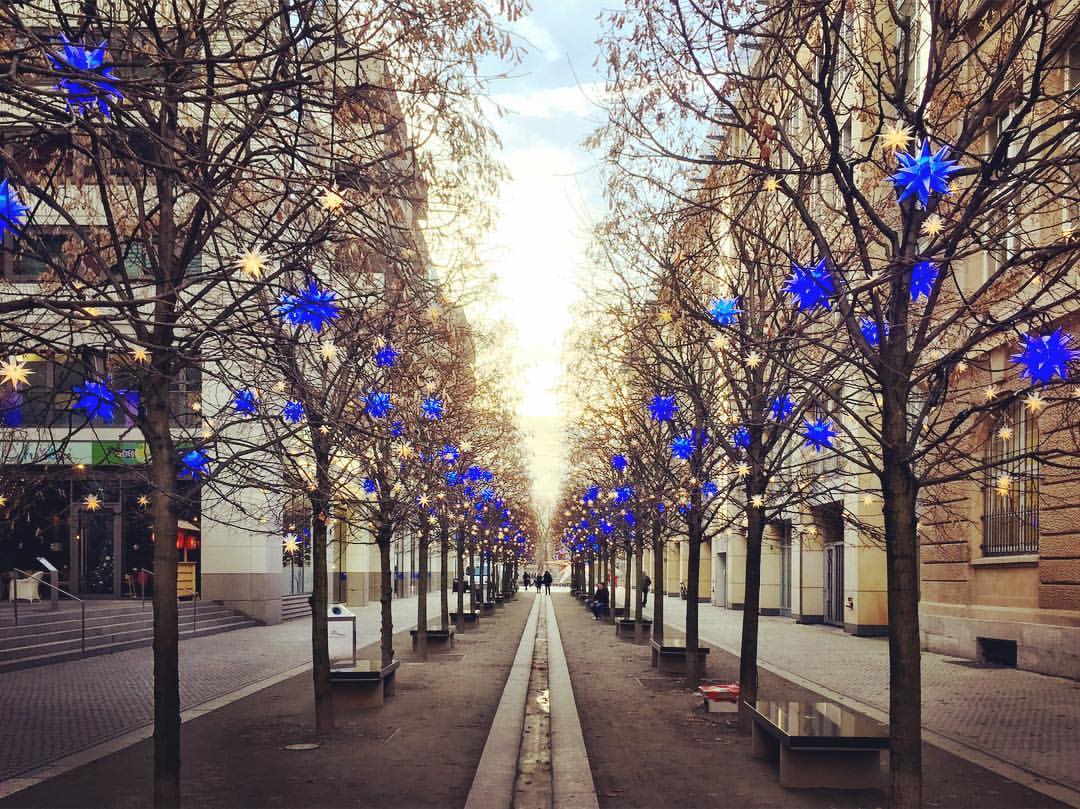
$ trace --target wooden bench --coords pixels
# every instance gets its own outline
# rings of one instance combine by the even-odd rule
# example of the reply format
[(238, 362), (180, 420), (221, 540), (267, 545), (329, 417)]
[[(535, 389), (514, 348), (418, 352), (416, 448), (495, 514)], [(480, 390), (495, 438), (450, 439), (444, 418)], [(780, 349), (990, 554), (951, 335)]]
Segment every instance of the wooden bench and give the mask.
[(367, 709), (383, 706), (385, 696), (393, 696), (395, 689), (395, 675), (401, 661), (395, 660), (386, 667), (381, 666), (381, 661), (357, 661), (355, 666), (331, 669), (330, 680), (335, 708), (352, 709)]
[(641, 640), (649, 637), (652, 623), (650, 619), (642, 619), (641, 626), (641, 637), (637, 634), (636, 624), (634, 618), (620, 618), (615, 624), (616, 634), (619, 638), (634, 640)]
[[(479, 624), (480, 615), (479, 611), (463, 612), (464, 619), (464, 623), (466, 626)], [(456, 611), (449, 613), (449, 619), (452, 624), (456, 624), (458, 615)]]
[[(661, 643), (650, 639), (651, 655), (651, 665), (658, 669), (658, 673), (673, 675), (686, 675), (686, 641), (685, 636), (667, 635)], [(699, 643), (697, 652), (698, 658), (698, 675), (705, 674), (707, 666), (707, 656), (710, 650)]]
[[(429, 650), (435, 649), (448, 650), (454, 648), (454, 639), (455, 631), (453, 627), (444, 630), (440, 628), (427, 630), (427, 645)], [(418, 630), (414, 629), (410, 631), (412, 641), (412, 650), (415, 652), (418, 646)]]
[(872, 789), (882, 786), (881, 751), (889, 749), (888, 731), (886, 727), (831, 701), (784, 701), (759, 699), (751, 709), (753, 721), (752, 737), (753, 755), (762, 758), (779, 759), (779, 779), (782, 786), (792, 788)]

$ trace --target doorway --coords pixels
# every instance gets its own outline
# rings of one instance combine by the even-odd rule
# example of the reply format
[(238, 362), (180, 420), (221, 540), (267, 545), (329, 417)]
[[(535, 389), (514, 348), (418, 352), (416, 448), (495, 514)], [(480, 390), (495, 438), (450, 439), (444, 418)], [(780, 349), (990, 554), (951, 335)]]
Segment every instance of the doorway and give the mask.
[(830, 625), (843, 627), (844, 623), (843, 598), (844, 591), (843, 578), (843, 568), (844, 546), (842, 542), (836, 542), (825, 545), (825, 599), (824, 622)]
[(792, 592), (792, 558), (791, 525), (790, 521), (784, 521), (779, 525), (780, 539), (779, 543), (780, 567), (779, 580), (780, 584), (779, 603), (779, 615), (786, 616), (791, 616)]
[(75, 531), (74, 540), (71, 544), (72, 568), (77, 574), (77, 594), (84, 595), (117, 596), (121, 595), (121, 585), (123, 569), (122, 536), (118, 504), (104, 504), (97, 510), (79, 509), (74, 527)]
[(714, 605), (728, 608), (727, 597), (727, 553), (717, 553), (716, 557)]

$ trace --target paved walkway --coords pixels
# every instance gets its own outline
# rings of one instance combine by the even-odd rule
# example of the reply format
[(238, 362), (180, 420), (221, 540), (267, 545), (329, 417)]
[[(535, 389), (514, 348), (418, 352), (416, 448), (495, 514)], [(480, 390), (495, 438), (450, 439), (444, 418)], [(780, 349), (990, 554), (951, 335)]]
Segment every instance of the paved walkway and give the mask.
[[(1006, 668), (974, 668), (967, 660), (923, 652), (923, 720), (925, 728), (1075, 790), (1080, 790), (1080, 682)], [(788, 618), (761, 617), (759, 659), (782, 673), (795, 674), (807, 681), (883, 711), (888, 711), (888, 647), (885, 638), (859, 638), (830, 627), (798, 625)], [(703, 641), (737, 654), (741, 635), (742, 613), (704, 604), (700, 605), (700, 634)], [(685, 601), (668, 597), (665, 602), (665, 622), (681, 629), (685, 624)]]
[[(0, 674), (0, 782), (49, 762), (149, 724), (152, 720), (152, 649), (140, 648), (111, 654)], [(186, 710), (310, 662), (310, 619), (299, 619), (273, 626), (255, 627), (183, 641), (180, 648), (182, 709)], [(357, 610), (357, 648), (373, 643), (379, 636), (379, 604), (375, 602)], [(396, 632), (415, 625), (417, 597), (395, 599), (393, 606)], [(428, 617), (438, 618), (439, 596), (434, 594), (429, 598)], [(344, 647), (332, 637), (331, 654)]]

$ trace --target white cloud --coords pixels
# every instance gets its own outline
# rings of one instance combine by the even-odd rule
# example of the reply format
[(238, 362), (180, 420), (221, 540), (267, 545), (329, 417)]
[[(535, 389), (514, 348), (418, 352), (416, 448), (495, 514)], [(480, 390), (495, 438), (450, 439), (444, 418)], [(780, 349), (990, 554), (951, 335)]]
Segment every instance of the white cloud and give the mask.
[(498, 105), (512, 114), (524, 117), (549, 119), (565, 115), (581, 118), (599, 114), (598, 104), (602, 100), (604, 93), (604, 84), (597, 82), (576, 85), (534, 90), (521, 93), (495, 93), (490, 98)]
[(532, 17), (526, 16), (509, 25), (512, 32), (523, 39), (527, 44), (530, 52), (542, 54), (546, 61), (553, 62), (562, 59), (564, 55), (563, 49), (559, 47), (551, 33)]

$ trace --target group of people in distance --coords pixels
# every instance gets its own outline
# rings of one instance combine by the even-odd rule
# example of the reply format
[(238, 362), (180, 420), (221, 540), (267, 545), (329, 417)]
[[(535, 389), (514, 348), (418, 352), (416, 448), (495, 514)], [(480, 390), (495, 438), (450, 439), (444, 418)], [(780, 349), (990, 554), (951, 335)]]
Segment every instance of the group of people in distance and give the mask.
[(537, 574), (532, 576), (526, 571), (522, 576), (524, 588), (527, 590), (530, 586), (530, 584), (534, 585), (537, 593), (541, 593), (541, 587), (543, 587), (546, 593), (550, 595), (553, 578), (550, 571), (545, 571), (543, 575)]

